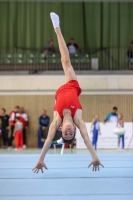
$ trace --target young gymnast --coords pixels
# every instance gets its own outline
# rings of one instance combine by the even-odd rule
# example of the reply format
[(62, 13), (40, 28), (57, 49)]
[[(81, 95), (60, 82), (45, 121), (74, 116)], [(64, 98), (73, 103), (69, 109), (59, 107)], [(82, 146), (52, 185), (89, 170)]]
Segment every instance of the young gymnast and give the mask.
[[(119, 128), (124, 128), (123, 116), (122, 113), (119, 113), (118, 117), (117, 126)], [(120, 141), (122, 138), (122, 148), (124, 151), (124, 142), (125, 144), (124, 139), (124, 133), (123, 135), (119, 135), (118, 138), (118, 151), (120, 147)]]
[(55, 13), (51, 13), (50, 15), (55, 31), (58, 40), (59, 48), (61, 55), (61, 60), (66, 79), (66, 84), (62, 85), (56, 92), (55, 96), (56, 102), (54, 108), (54, 117), (49, 129), (48, 135), (41, 152), (41, 154), (38, 161), (36, 165), (33, 169), (34, 173), (38, 173), (41, 168), (42, 174), (43, 172), (43, 166), (46, 170), (48, 168), (47, 167), (43, 161), (46, 154), (51, 145), (51, 143), (55, 135), (56, 131), (60, 126), (62, 123), (62, 137), (64, 142), (70, 143), (74, 140), (75, 134), (75, 125), (78, 127), (85, 143), (92, 157), (92, 160), (88, 167), (92, 166), (93, 164), (93, 169), (91, 170), (95, 171), (99, 170), (99, 165), (103, 166), (100, 162), (98, 158), (92, 145), (88, 135), (87, 130), (85, 123), (82, 118), (82, 107), (78, 98), (81, 92), (81, 89), (78, 83), (76, 75), (72, 66), (71, 63), (68, 50), (60, 29), (59, 22), (59, 17)]
[(101, 134), (100, 130), (100, 126), (99, 115), (97, 114), (95, 114), (95, 116), (92, 120), (91, 129), (90, 127), (90, 132), (93, 133), (92, 144), (94, 146), (95, 150), (97, 150), (97, 146), (98, 134)]
[(18, 150), (19, 148), (22, 149), (23, 145), (23, 133), (22, 132), (23, 128), (23, 124), (20, 120), (20, 116), (16, 114), (15, 121), (16, 121), (13, 135), (15, 138), (15, 150)]

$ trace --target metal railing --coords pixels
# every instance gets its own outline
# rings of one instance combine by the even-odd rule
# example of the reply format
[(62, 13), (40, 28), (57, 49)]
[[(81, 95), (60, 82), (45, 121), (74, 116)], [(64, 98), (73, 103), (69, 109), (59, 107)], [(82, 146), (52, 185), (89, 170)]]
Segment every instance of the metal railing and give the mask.
[[(117, 72), (118, 73), (132, 73), (133, 67), (133, 59), (131, 55), (130, 58), (127, 57), (127, 48), (104, 48), (102, 49), (96, 50), (92, 49), (82, 51), (82, 53), (72, 54), (70, 56), (72, 65), (74, 69), (75, 70), (81, 72), (79, 71), (84, 71), (87, 73), (113, 73)], [(53, 54), (49, 54), (45, 55), (42, 53), (40, 53), (40, 49), (31, 50), (19, 49), (12, 49), (8, 50), (0, 50), (0, 74), (11, 74), (16, 72), (16, 74), (20, 74), (25, 72), (27, 74), (39, 74), (44, 73), (50, 71), (54, 71), (56, 72), (62, 70), (61, 62), (61, 58), (59, 53)]]

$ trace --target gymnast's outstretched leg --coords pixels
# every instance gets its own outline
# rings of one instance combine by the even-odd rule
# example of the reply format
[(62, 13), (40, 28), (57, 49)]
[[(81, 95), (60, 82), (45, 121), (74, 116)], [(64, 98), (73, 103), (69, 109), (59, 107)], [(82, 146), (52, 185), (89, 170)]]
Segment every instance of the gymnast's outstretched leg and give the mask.
[(59, 23), (59, 19), (58, 15), (57, 15), (54, 13), (50, 13), (51, 19), (56, 33), (58, 41), (60, 53), (61, 53), (61, 60), (62, 64), (66, 79), (67, 82), (71, 80), (77, 80), (77, 78), (73, 68), (71, 64), (70, 58), (69, 56), (69, 52), (63, 37), (61, 31), (59, 24), (60, 22)]

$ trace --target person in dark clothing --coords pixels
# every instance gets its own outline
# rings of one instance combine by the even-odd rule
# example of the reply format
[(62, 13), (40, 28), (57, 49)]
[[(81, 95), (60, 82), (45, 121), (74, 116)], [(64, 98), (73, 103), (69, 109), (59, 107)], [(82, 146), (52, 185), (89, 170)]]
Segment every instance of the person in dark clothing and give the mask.
[(132, 66), (133, 68), (133, 41), (132, 41), (127, 51), (128, 63), (129, 70)]
[(54, 41), (52, 40), (51, 39), (48, 43), (48, 45), (43, 48), (42, 53), (44, 53), (44, 55), (51, 54), (57, 53), (56, 52), (56, 50), (54, 45)]
[(70, 38), (70, 40), (68, 44), (67, 42), (67, 46), (70, 54), (77, 54), (75, 53), (80, 52), (80, 49), (77, 43), (76, 44), (74, 38)]
[(50, 119), (48, 115), (47, 117), (47, 112), (44, 108), (42, 111), (42, 114), (38, 119), (39, 128), (41, 133), (41, 141), (44, 142), (45, 142), (44, 134), (46, 137), (48, 130), (49, 125), (50, 123)]
[(6, 148), (7, 148), (8, 144), (8, 139), (9, 125), (9, 115), (6, 114), (6, 111), (3, 107), (1, 110), (0, 121), (1, 119), (1, 130), (3, 142), (3, 147)]
[(132, 41), (127, 51), (127, 54), (128, 58), (133, 58), (133, 41)]

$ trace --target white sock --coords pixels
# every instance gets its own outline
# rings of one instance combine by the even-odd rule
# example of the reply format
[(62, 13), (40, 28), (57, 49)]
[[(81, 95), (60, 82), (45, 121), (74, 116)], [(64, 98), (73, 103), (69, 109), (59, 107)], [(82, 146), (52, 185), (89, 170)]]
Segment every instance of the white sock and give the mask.
[(59, 16), (53, 12), (51, 12), (50, 15), (54, 28), (60, 27), (59, 26), (59, 22), (60, 24), (59, 20)]

